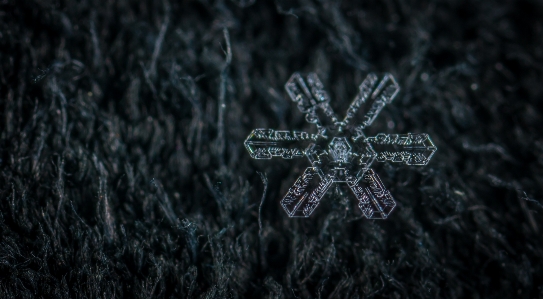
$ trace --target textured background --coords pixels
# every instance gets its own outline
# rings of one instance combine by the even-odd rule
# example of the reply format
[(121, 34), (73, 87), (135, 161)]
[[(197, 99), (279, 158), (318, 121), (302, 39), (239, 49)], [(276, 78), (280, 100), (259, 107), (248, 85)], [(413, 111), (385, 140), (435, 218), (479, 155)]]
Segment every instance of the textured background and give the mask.
[[(142, 1), (57, 1), (3, 0), (0, 5), (0, 298), (466, 298), (543, 298), (543, 220), (543, 117), (543, 21), (543, 4), (538, 1), (328, 1), (324, 0)], [(309, 162), (305, 160), (251, 160), (242, 143), (253, 128), (313, 130), (284, 92), (283, 85), (294, 71), (316, 71), (331, 95), (337, 114), (343, 114), (367, 72), (392, 72), (403, 89), (397, 98), (387, 106), (367, 133), (429, 133), (439, 150), (426, 167), (411, 167), (381, 163), (376, 170), (399, 204), (387, 221), (363, 220), (352, 198), (333, 188), (310, 219), (288, 219), (278, 202)]]

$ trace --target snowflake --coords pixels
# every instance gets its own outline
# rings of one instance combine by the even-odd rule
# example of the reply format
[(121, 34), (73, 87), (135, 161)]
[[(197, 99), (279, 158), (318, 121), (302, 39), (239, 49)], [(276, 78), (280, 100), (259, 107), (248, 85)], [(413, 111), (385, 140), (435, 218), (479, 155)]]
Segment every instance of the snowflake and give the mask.
[[(305, 114), (308, 122), (316, 125), (318, 133), (314, 134), (301, 131), (282, 131), (270, 129), (254, 129), (244, 143), (252, 158), (259, 159), (270, 159), (275, 156), (290, 159), (306, 156), (311, 164), (297, 180), (281, 201), (281, 205), (290, 217), (307, 217), (311, 215), (333, 183), (346, 183), (358, 201), (358, 205), (367, 219), (386, 219), (397, 204), (378, 176), (370, 167), (374, 161), (383, 162), (387, 161), (401, 163), (408, 165), (426, 165), (437, 149), (427, 134), (378, 134), (373, 137), (366, 137), (363, 130), (371, 125), (385, 105), (391, 103), (400, 89), (392, 75), (386, 73), (379, 83), (376, 74), (369, 74), (359, 87), (360, 91), (351, 104), (343, 120), (338, 119), (329, 104), (330, 99), (321, 82), (315, 73), (310, 73), (305, 76), (295, 72), (284, 86), (290, 97), (297, 105), (300, 111)], [(359, 109), (362, 104), (369, 108), (358, 125), (352, 123)]]

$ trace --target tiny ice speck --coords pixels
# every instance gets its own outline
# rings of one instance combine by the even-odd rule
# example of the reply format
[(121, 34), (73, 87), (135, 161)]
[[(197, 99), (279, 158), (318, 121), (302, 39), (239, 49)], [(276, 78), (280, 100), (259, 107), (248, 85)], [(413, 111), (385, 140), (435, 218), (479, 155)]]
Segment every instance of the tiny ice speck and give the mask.
[[(302, 131), (282, 131), (270, 129), (254, 129), (244, 143), (251, 157), (257, 159), (270, 159), (275, 156), (287, 159), (306, 157), (311, 164), (297, 180), (281, 201), (281, 205), (290, 217), (307, 217), (311, 215), (333, 183), (346, 183), (358, 201), (358, 205), (365, 217), (369, 219), (386, 219), (395, 207), (396, 203), (390, 192), (385, 187), (377, 174), (370, 167), (374, 161), (383, 162), (388, 161), (413, 165), (426, 165), (437, 149), (426, 133), (388, 134), (381, 133), (371, 137), (365, 137), (364, 129), (370, 126), (384, 107), (391, 103), (400, 90), (399, 86), (391, 74), (385, 74), (381, 80), (373, 73), (369, 74), (359, 87), (359, 92), (349, 107), (343, 121), (338, 118), (329, 104), (330, 99), (321, 82), (315, 73), (304, 75), (295, 72), (286, 83), (285, 88), (290, 98), (294, 101), (309, 123), (315, 124), (318, 132), (314, 134)], [(363, 103), (368, 108), (359, 122), (355, 122), (358, 110)]]

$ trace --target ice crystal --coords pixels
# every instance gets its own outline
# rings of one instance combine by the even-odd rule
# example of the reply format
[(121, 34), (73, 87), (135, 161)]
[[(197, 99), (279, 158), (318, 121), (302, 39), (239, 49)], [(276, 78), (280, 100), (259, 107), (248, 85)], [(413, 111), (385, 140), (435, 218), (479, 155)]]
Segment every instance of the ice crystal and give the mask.
[[(297, 180), (281, 201), (282, 206), (290, 217), (307, 217), (311, 215), (333, 183), (346, 183), (353, 193), (364, 216), (369, 219), (386, 219), (396, 205), (393, 197), (383, 184), (377, 174), (370, 167), (374, 161), (383, 162), (387, 161), (402, 163), (409, 165), (426, 165), (437, 149), (427, 134), (386, 134), (380, 133), (373, 137), (366, 137), (363, 130), (371, 125), (385, 105), (390, 104), (400, 90), (399, 86), (392, 75), (386, 73), (380, 82), (375, 74), (369, 74), (359, 87), (359, 92), (349, 107), (343, 121), (337, 117), (329, 104), (330, 99), (321, 82), (315, 73), (310, 73), (305, 76), (295, 72), (284, 86), (290, 97), (297, 105), (300, 111), (305, 114), (308, 122), (316, 125), (318, 132), (314, 134), (301, 131), (279, 131), (271, 129), (254, 129), (246, 140), (245, 145), (253, 159), (269, 159), (276, 156), (288, 159), (306, 156), (311, 164)], [(355, 123), (357, 113), (362, 104), (368, 108), (359, 123)]]

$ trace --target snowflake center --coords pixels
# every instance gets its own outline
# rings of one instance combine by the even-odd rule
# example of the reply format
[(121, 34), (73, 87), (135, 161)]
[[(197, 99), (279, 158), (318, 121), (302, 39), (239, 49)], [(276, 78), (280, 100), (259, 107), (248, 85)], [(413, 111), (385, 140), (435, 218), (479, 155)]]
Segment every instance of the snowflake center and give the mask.
[(351, 155), (351, 146), (348, 142), (345, 137), (334, 137), (332, 141), (329, 145), (329, 149), (328, 152), (331, 157), (331, 160), (336, 163), (341, 163), (345, 164), (349, 163), (349, 159)]

